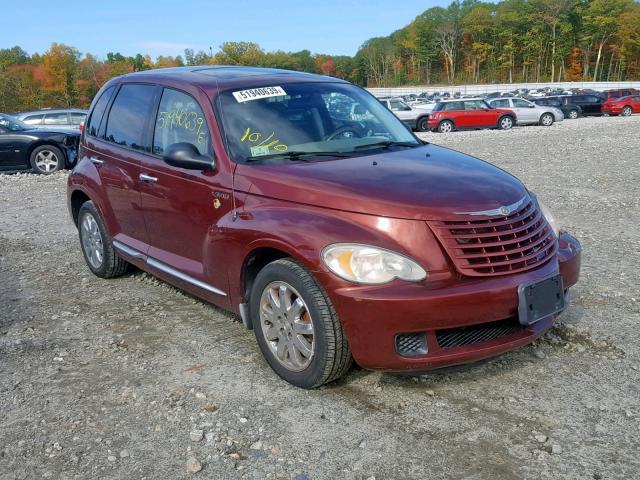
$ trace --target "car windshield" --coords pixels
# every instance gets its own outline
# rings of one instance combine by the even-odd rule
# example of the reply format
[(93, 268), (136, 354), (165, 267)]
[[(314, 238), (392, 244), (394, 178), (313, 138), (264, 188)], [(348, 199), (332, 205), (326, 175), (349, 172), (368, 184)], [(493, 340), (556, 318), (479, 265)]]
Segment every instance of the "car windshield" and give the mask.
[(9, 131), (15, 132), (16, 131), (29, 130), (33, 128), (18, 119), (5, 115), (0, 115), (0, 125)]
[(307, 82), (246, 89), (236, 89), (223, 92), (216, 98), (215, 104), (230, 156), (235, 161), (241, 163), (271, 159), (308, 160), (315, 156), (327, 159), (366, 154), (370, 150), (381, 148), (411, 148), (421, 144), (394, 115), (374, 97), (358, 87), (345, 83), (315, 83)]

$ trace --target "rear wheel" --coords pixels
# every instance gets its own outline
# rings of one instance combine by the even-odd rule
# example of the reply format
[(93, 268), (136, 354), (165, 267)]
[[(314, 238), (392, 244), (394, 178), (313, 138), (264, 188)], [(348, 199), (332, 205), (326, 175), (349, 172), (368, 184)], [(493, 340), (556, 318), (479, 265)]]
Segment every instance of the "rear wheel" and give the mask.
[(416, 129), (420, 132), (426, 132), (429, 130), (428, 125), (428, 117), (420, 117), (417, 121), (416, 125)]
[(571, 119), (576, 119), (579, 117), (579, 113), (577, 110), (573, 109), (569, 111), (568, 116)]
[(509, 116), (504, 116), (499, 119), (498, 123), (498, 127), (503, 130), (508, 130), (512, 128), (513, 126), (513, 118)]
[(554, 118), (552, 114), (548, 113), (544, 113), (541, 117), (539, 123), (543, 126), (551, 126), (554, 122)]
[(64, 164), (65, 160), (62, 152), (58, 147), (51, 145), (42, 145), (35, 148), (32, 152), (30, 158), (30, 162), (31, 166), (36, 173), (43, 174), (51, 174), (64, 168)]
[(632, 108), (629, 106), (625, 106), (622, 110), (621, 114), (623, 115), (621, 116), (630, 116), (633, 112), (632, 113)]
[(81, 206), (78, 216), (78, 227), (81, 246), (84, 257), (88, 267), (97, 276), (103, 278), (111, 278), (123, 275), (128, 270), (129, 264), (115, 253), (103, 222), (97, 209), (92, 201), (87, 201)]
[(351, 352), (341, 324), (330, 301), (322, 289), (308, 271), (292, 259), (280, 259), (269, 264), (258, 273), (252, 288), (250, 302), (250, 310), (257, 342), (266, 360), (274, 371), (282, 378), (293, 385), (303, 388), (314, 388), (339, 378), (348, 371), (352, 363)]
[(453, 131), (454, 129), (454, 123), (448, 120), (445, 120), (440, 123), (438, 127), (438, 131), (441, 133), (449, 133)]

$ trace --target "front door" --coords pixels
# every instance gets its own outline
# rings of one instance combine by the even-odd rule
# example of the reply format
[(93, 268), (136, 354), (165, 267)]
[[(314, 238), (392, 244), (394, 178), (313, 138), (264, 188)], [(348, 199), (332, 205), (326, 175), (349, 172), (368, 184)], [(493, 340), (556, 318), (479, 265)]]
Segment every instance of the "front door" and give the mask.
[(164, 88), (156, 117), (153, 139), (153, 155), (147, 156), (141, 167), (140, 176), (143, 180), (141, 187), (142, 205), (149, 238), (148, 256), (152, 266), (175, 275), (179, 272), (185, 281), (207, 290), (220, 300), (228, 290), (226, 271), (211, 257), (217, 246), (223, 242), (223, 232), (217, 228), (220, 218), (229, 213), (232, 207), (232, 194), (229, 183), (222, 180), (225, 176), (216, 171), (200, 171), (171, 166), (164, 162), (162, 155), (171, 144), (186, 142), (196, 146), (201, 155), (213, 156), (210, 130), (199, 103), (190, 95), (174, 89)]
[(19, 158), (20, 148), (16, 140), (16, 135), (14, 134), (4, 127), (0, 125), (0, 169), (9, 169), (16, 168), (19, 166), (26, 167), (26, 163), (23, 159), (20, 163)]

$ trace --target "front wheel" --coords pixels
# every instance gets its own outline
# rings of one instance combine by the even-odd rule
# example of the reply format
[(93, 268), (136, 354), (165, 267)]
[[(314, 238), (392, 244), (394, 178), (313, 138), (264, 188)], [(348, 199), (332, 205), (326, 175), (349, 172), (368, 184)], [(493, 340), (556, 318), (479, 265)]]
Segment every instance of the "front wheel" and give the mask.
[(352, 362), (351, 352), (341, 324), (330, 301), (322, 289), (308, 271), (292, 259), (280, 259), (269, 264), (258, 273), (251, 291), (250, 308), (256, 340), (268, 364), (281, 378), (298, 387), (310, 389), (338, 379), (348, 371)]
[(628, 106), (625, 106), (622, 110), (622, 116), (630, 116), (632, 113), (632, 108)]
[(449, 133), (453, 131), (454, 127), (453, 123), (449, 120), (445, 120), (440, 123), (438, 127), (438, 131), (441, 133)]
[(30, 163), (35, 173), (42, 174), (51, 174), (64, 168), (64, 164), (65, 160), (62, 152), (58, 147), (51, 145), (42, 145), (35, 148), (30, 155)]
[(540, 125), (545, 126), (550, 126), (554, 123), (554, 119), (553, 115), (549, 113), (546, 113), (541, 116), (540, 121)]
[(499, 119), (498, 124), (499, 128), (503, 130), (508, 130), (512, 128), (513, 126), (513, 119), (508, 116), (504, 116)]

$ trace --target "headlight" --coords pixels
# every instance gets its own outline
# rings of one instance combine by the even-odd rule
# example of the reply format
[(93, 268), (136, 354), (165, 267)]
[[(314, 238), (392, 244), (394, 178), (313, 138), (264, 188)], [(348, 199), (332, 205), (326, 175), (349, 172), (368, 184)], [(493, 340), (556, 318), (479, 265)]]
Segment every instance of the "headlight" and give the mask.
[(368, 284), (380, 284), (387, 283), (396, 278), (409, 281), (420, 281), (427, 277), (426, 271), (416, 263), (408, 258), (388, 250), (368, 245), (340, 243), (327, 246), (322, 252), (321, 256), (325, 264), (333, 273), (346, 280), (357, 283)]
[(549, 209), (538, 199), (538, 204), (542, 213), (542, 214), (550, 225), (554, 232), (557, 238), (559, 235), (559, 231), (560, 227), (557, 221)]

